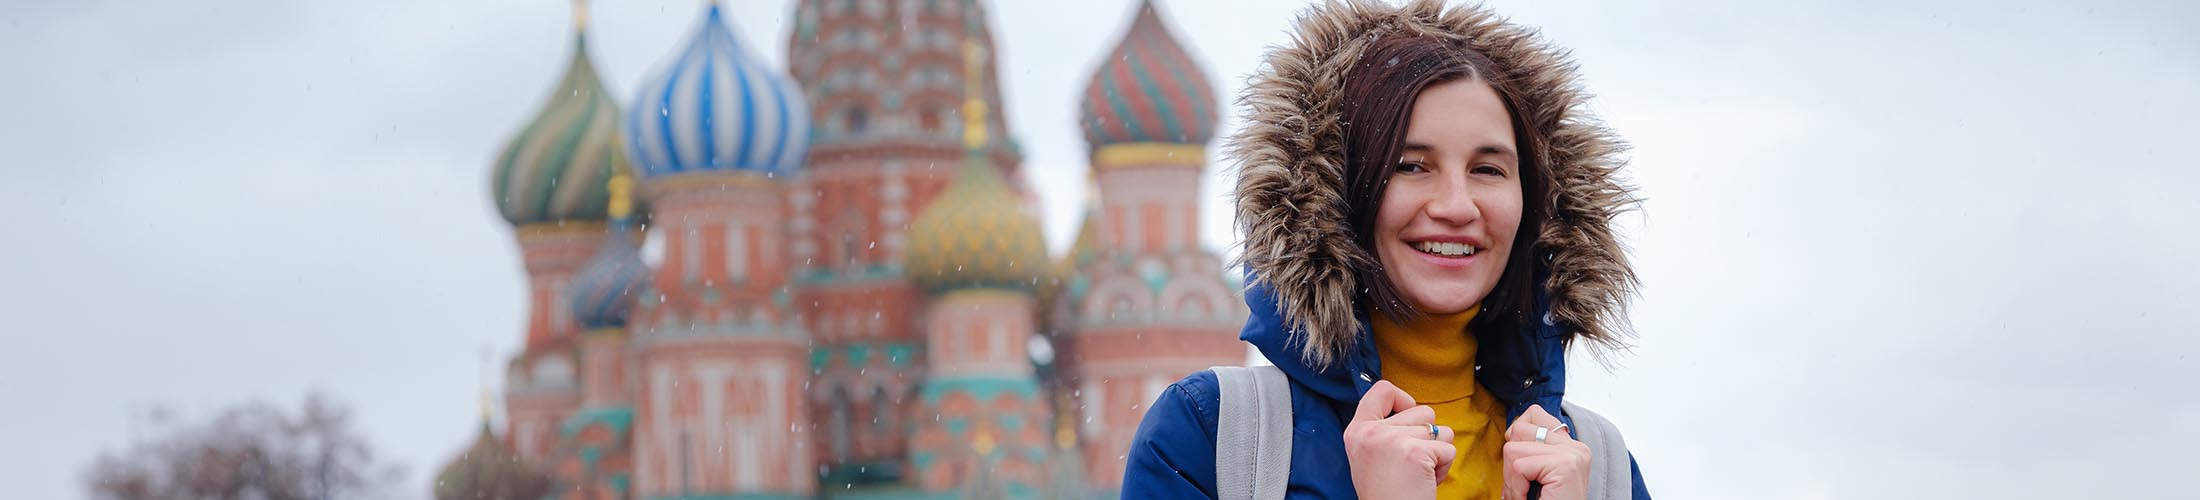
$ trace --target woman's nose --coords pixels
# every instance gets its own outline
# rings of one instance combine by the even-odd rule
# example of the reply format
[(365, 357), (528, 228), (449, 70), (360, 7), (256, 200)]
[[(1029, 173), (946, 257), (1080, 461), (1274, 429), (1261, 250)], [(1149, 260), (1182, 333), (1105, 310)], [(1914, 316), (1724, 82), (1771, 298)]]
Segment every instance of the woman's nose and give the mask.
[(1432, 219), (1449, 224), (1458, 225), (1465, 225), (1479, 218), (1479, 209), (1476, 204), (1472, 190), (1464, 175), (1446, 175), (1440, 190), (1427, 206), (1426, 212)]

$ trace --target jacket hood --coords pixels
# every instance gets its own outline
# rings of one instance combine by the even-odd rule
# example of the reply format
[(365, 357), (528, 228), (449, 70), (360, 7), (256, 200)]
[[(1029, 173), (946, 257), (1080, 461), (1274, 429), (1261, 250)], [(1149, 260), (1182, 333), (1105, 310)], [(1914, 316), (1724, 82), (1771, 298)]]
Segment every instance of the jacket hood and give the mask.
[[(1392, 33), (1427, 36), (1455, 42), (1490, 57), (1500, 78), (1517, 82), (1520, 120), (1549, 134), (1539, 160), (1550, 168), (1556, 201), (1532, 254), (1513, 257), (1539, 259), (1534, 275), (1542, 282), (1536, 311), (1564, 344), (1584, 338), (1604, 349), (1624, 348), (1630, 332), (1626, 322), (1626, 300), (1637, 284), (1611, 223), (1616, 215), (1632, 208), (1637, 199), (1620, 176), (1624, 144), (1584, 107), (1588, 97), (1565, 50), (1542, 40), (1534, 28), (1513, 24), (1480, 6), (1445, 7), (1440, 0), (1416, 0), (1399, 7), (1364, 0), (1330, 0), (1300, 15), (1291, 42), (1271, 49), (1239, 102), (1245, 109), (1245, 126), (1227, 140), (1225, 153), (1239, 169), (1235, 197), (1241, 242), (1240, 263), (1248, 272), (1248, 300), (1259, 317), (1268, 306), (1303, 362), (1320, 371), (1365, 344), (1355, 265), (1375, 262), (1375, 257), (1355, 244), (1347, 212), (1342, 94), (1348, 70), (1375, 39)], [(1347, 339), (1345, 344), (1324, 344), (1309, 339)], [(1283, 352), (1264, 352), (1273, 360)]]

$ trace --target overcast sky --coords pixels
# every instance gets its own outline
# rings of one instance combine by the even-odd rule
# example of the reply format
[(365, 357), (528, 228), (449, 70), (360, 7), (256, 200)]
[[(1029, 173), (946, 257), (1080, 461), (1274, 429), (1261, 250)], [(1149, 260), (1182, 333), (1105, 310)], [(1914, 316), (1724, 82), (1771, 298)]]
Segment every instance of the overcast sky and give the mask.
[[(1575, 51), (1603, 116), (1635, 144), (1631, 172), (1649, 202), (1625, 224), (1645, 286), (1633, 312), (1640, 346), (1610, 372), (1578, 357), (1570, 398), (1611, 416), (1624, 430), (1654, 493), (1667, 498), (2060, 498), (2188, 496), (2200, 440), (2200, 221), (2200, 125), (2200, 8), (2189, 2), (1732, 2), (1502, 1), (1495, 7)], [(191, 417), (255, 398), (293, 406), (312, 387), (356, 407), (358, 428), (389, 458), (408, 466), (405, 498), (426, 497), (432, 471), (470, 440), (487, 349), (499, 365), (521, 340), (524, 277), (509, 228), (493, 212), (486, 183), (492, 157), (540, 105), (568, 57), (567, 2), (555, 0), (201, 1), (6, 1), (0, 28), (0, 211), (15, 220), (0, 251), (0, 424), (11, 452), (0, 455), (0, 480), (19, 498), (81, 498), (83, 466), (126, 442), (134, 412), (165, 405)], [(1130, 0), (990, 3), (1010, 121), (1044, 201), (1051, 242), (1064, 247), (1086, 188), (1074, 100), (1093, 66), (1129, 23)], [(1160, 7), (1226, 96), (1236, 94), (1265, 46), (1279, 42), (1299, 2), (1175, 1)], [(612, 93), (624, 97), (695, 25), (698, 0), (602, 1), (594, 8), (593, 53)], [(792, 2), (730, 2), (738, 33), (781, 67)], [(1232, 242), (1222, 176), (1210, 175), (1202, 236), (1217, 250)]]

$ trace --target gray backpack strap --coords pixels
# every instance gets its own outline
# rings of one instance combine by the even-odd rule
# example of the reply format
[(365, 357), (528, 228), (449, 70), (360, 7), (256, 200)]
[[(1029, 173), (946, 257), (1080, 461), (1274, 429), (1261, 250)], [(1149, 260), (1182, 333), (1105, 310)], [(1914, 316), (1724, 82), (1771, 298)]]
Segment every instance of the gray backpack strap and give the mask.
[(1218, 500), (1281, 500), (1285, 495), (1291, 460), (1292, 416), (1291, 396), (1288, 379), (1274, 366), (1263, 365), (1250, 367), (1214, 367), (1220, 399), (1220, 408), (1216, 438), (1216, 463)]
[(1592, 453), (1592, 468), (1590, 472), (1587, 497), (1591, 500), (1628, 500), (1632, 498), (1632, 473), (1629, 453), (1618, 429), (1602, 416), (1569, 402), (1562, 402), (1562, 411), (1572, 419), (1574, 438), (1590, 446)]

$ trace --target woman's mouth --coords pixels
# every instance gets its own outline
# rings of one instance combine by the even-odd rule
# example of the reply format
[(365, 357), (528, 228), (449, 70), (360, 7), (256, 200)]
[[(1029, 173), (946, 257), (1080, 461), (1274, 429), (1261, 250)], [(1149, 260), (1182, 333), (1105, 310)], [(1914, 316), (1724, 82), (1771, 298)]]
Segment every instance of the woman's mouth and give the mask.
[(1459, 258), (1472, 256), (1478, 249), (1468, 243), (1450, 242), (1422, 241), (1410, 243), (1413, 248), (1425, 254), (1443, 257)]

